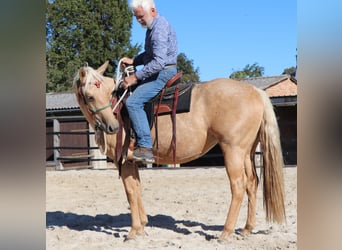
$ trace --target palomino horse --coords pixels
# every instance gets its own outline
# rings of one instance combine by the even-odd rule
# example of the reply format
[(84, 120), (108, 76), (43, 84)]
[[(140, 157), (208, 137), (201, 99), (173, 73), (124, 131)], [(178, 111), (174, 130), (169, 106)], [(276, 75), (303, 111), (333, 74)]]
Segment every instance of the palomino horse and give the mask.
[[(176, 118), (177, 126), (176, 131), (178, 139), (176, 143), (177, 148), (176, 163), (185, 163), (202, 156), (218, 143), (223, 153), (226, 172), (229, 178), (232, 199), (222, 233), (219, 240), (227, 240), (229, 236), (234, 230), (245, 191), (248, 196), (248, 214), (245, 226), (240, 234), (247, 235), (254, 228), (256, 220), (256, 196), (259, 179), (257, 175), (254, 160), (255, 151), (258, 142), (262, 144), (263, 160), (262, 172), (264, 204), (267, 220), (272, 222), (283, 223), (285, 219), (283, 172), (283, 160), (281, 151), (279, 129), (272, 105), (266, 93), (249, 84), (229, 79), (222, 78), (195, 85), (192, 92), (190, 112), (177, 114)], [(117, 134), (120, 125), (112, 105), (112, 99), (117, 88), (113, 79), (102, 75), (108, 66), (108, 61), (96, 70), (87, 66), (80, 68), (76, 75), (74, 82), (75, 91), (81, 110), (90, 124), (104, 135), (97, 140), (100, 148), (106, 148), (106, 154), (114, 160), (118, 159), (116, 148)], [(132, 225), (127, 240), (145, 233), (144, 228), (148, 221), (143, 205), (140, 180), (137, 163), (126, 159), (121, 168), (121, 175), (131, 212)], [(171, 147), (172, 135), (172, 125), (170, 115), (166, 115), (158, 117), (158, 164), (169, 164), (174, 163), (173, 154)], [(152, 137), (155, 142), (155, 132), (152, 128)], [(128, 133), (124, 131), (123, 137)]]

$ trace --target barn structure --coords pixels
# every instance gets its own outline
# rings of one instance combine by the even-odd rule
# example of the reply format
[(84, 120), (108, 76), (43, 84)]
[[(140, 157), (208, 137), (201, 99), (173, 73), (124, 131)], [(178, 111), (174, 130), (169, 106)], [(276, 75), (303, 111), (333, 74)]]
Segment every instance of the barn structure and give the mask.
[[(70, 92), (67, 93), (46, 93), (46, 158), (47, 166), (51, 166), (57, 169), (65, 169), (79, 167), (104, 168), (112, 167), (112, 161), (100, 152), (94, 140), (94, 133), (81, 112), (74, 93)], [(251, 78), (242, 80), (266, 91), (270, 97), (276, 113), (280, 129), (282, 146), (285, 164), (292, 165), (297, 165), (297, 83), (296, 79), (288, 75), (283, 75), (279, 76)], [(201, 158), (186, 164), (183, 166), (210, 165), (223, 165), (223, 158), (219, 147), (216, 146)]]
[(95, 134), (91, 127), (86, 120), (81, 111), (77, 102), (75, 94), (72, 91), (67, 93), (46, 93), (46, 158), (47, 166), (51, 166), (60, 169), (80, 167), (105, 168), (111, 160), (101, 153), (95, 142)]
[(295, 78), (291, 76), (287, 75), (282, 75), (280, 76), (267, 77), (263, 77), (244, 79), (243, 81), (247, 82), (253, 85), (266, 91), (266, 92), (270, 97), (276, 113), (279, 127), (280, 129), (281, 142), (285, 164), (292, 165), (297, 165), (297, 82)]

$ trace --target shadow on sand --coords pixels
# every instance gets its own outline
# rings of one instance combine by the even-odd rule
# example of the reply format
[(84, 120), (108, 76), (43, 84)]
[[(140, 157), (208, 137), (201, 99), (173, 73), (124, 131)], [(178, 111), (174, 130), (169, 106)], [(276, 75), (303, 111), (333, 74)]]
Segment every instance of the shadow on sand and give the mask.
[[(87, 230), (95, 231), (108, 234), (118, 238), (120, 237), (120, 233), (128, 233), (131, 225), (131, 217), (129, 213), (116, 215), (100, 214), (95, 216), (85, 215), (81, 215), (73, 213), (67, 213), (60, 211), (55, 211), (51, 212), (46, 212), (46, 229), (54, 230), (57, 227), (67, 227), (72, 230), (82, 231)], [(186, 235), (194, 233), (204, 237), (209, 241), (215, 238), (210, 231), (215, 231), (220, 232), (224, 229), (222, 225), (208, 225), (198, 222), (186, 220), (176, 220), (170, 216), (159, 214), (152, 216), (148, 216), (149, 223), (148, 221), (147, 227), (155, 227), (163, 229), (171, 230), (171, 231)], [(261, 230), (256, 232), (252, 232), (252, 234), (264, 234), (266, 235), (270, 233), (268, 230)], [(241, 228), (234, 230), (237, 235), (243, 230)], [(193, 227), (197, 227), (201, 228), (193, 231), (188, 230)]]
[[(116, 215), (100, 214), (95, 216), (87, 215), (82, 215), (68, 212), (68, 213), (61, 211), (54, 211), (50, 212), (46, 212), (46, 229), (54, 230), (57, 227), (67, 227), (70, 229), (79, 231), (88, 230), (100, 232), (120, 237), (118, 233), (127, 232), (128, 234), (131, 224), (131, 217), (129, 213)], [(215, 237), (205, 231), (217, 231), (219, 232), (223, 230), (223, 226), (210, 225), (210, 226), (197, 222), (186, 220), (176, 220), (170, 216), (159, 214), (154, 216), (148, 216), (149, 223), (148, 221), (147, 227), (154, 227), (171, 230), (171, 231), (186, 235), (193, 233), (196, 233), (206, 238), (206, 240), (210, 240)], [(202, 230), (190, 231), (188, 228), (191, 227), (200, 227)]]

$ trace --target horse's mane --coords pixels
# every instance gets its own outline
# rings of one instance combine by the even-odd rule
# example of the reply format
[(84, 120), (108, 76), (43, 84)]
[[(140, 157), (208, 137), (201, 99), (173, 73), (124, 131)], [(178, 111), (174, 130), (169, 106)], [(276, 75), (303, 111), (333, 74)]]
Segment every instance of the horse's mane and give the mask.
[(85, 76), (85, 82), (84, 80), (85, 88), (95, 79), (101, 81), (99, 82), (103, 82), (104, 81), (104, 77), (90, 66), (82, 66), (76, 74), (73, 81), (73, 87), (77, 87), (77, 82), (80, 78), (80, 74), (81, 75)]

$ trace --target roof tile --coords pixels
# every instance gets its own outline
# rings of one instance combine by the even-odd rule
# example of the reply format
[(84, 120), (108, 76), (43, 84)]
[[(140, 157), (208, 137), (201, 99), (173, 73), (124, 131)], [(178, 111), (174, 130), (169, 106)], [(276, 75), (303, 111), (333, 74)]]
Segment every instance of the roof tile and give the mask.
[(78, 109), (79, 107), (78, 103), (77, 102), (75, 93), (71, 92), (63, 92), (61, 93), (46, 93), (46, 110), (50, 110), (67, 109)]

